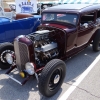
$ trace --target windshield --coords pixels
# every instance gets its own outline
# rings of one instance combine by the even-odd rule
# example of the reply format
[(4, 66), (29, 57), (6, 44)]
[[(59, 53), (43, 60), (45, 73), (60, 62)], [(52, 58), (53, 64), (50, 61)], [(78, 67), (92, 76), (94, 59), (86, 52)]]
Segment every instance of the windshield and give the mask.
[(60, 22), (67, 23), (75, 25), (77, 24), (77, 16), (78, 18), (77, 14), (73, 14), (65, 13), (61, 14), (63, 13), (44, 13), (42, 17), (42, 21), (47, 22), (45, 21), (50, 22), (50, 21), (54, 22), (57, 21), (55, 22)]

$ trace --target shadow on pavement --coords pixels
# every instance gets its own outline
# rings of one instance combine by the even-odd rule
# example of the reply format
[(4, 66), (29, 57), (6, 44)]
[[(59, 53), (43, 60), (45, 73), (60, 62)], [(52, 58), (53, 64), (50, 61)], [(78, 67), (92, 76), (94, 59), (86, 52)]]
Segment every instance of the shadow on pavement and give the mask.
[(100, 52), (96, 52), (92, 51), (92, 49), (93, 48), (89, 47), (88, 48), (84, 50), (80, 53), (70, 59), (66, 61), (67, 74), (66, 75), (65, 82), (64, 80), (65, 83), (71, 81), (72, 83), (75, 82), (75, 78), (76, 78), (81, 74), (89, 67), (99, 54)]

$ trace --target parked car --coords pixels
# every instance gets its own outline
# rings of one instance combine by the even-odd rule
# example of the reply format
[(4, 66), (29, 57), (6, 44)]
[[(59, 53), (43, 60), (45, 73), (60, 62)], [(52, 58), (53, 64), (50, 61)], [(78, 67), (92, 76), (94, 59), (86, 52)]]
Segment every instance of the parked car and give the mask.
[(12, 11), (16, 11), (16, 5), (14, 4), (9, 4), (10, 7)]
[(40, 20), (41, 16), (39, 15), (23, 14), (15, 14), (12, 12), (4, 12), (1, 6), (0, 9), (0, 66), (3, 66), (1, 67), (8, 65), (6, 66), (10, 66), (7, 62), (5, 58), (5, 55), (9, 52), (13, 52), (14, 54), (14, 48), (12, 43), (15, 37), (17, 37), (17, 36), (22, 34), (26, 35), (35, 31), (36, 31), (38, 25), (40, 25)]
[(47, 3), (38, 3), (37, 6), (37, 14), (41, 14), (43, 10), (49, 7), (55, 6), (59, 4)]
[[(43, 95), (48, 97), (53, 95), (58, 92), (62, 84), (66, 74), (66, 65), (64, 61), (62, 60), (64, 60), (71, 57), (71, 56), (75, 55), (84, 49), (90, 45), (88, 44), (92, 44), (93, 51), (97, 52), (98, 51), (100, 50), (100, 4), (66, 4), (64, 5), (60, 5), (49, 8), (43, 11), (42, 16), (42, 20), (41, 18), (42, 23), (38, 28), (38, 30), (28, 35), (21, 35), (15, 38), (14, 42), (14, 46), (15, 54), (10, 53), (6, 54), (5, 58), (8, 63), (12, 64), (9, 70), (6, 73), (9, 77), (21, 85), (24, 85), (30, 77), (35, 75), (38, 83), (38, 86), (39, 90)], [(21, 82), (10, 76), (9, 73), (16, 68), (17, 68), (20, 74), (24, 79), (25, 77), (24, 81)], [(0, 66), (2, 69), (10, 67), (7, 66), (4, 67)]]

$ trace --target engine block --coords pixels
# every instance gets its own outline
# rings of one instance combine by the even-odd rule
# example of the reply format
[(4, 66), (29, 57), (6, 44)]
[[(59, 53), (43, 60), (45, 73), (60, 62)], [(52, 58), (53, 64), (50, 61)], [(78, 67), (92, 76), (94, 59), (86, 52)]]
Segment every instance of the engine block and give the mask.
[(46, 62), (58, 56), (59, 53), (57, 47), (58, 47), (56, 41), (54, 41), (50, 38), (49, 34), (51, 34), (49, 33), (53, 31), (45, 30), (39, 30), (41, 31), (37, 31), (33, 34), (28, 35), (31, 40), (35, 42), (33, 42), (34, 44), (35, 58), (38, 63), (42, 62)]

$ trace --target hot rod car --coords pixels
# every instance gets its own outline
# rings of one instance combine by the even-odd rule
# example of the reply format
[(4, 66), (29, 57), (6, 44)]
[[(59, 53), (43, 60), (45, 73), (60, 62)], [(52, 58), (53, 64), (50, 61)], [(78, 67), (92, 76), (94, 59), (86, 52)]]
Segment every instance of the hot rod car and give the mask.
[[(21, 35), (15, 38), (14, 42), (14, 46), (15, 54), (11, 53), (7, 53), (5, 57), (6, 61), (10, 64), (12, 64), (11, 66), (6, 73), (6, 75), (21, 85), (25, 84), (30, 77), (32, 76), (36, 76), (36, 77), (38, 84), (39, 91), (45, 96), (53, 96), (60, 88), (63, 82), (64, 78), (66, 74), (66, 66), (64, 60), (78, 53), (91, 44), (92, 44), (93, 51), (97, 52), (98, 51), (100, 50), (100, 4), (66, 4), (64, 5), (54, 6), (43, 11), (42, 16), (42, 24), (39, 26), (37, 31), (32, 33), (28, 35)], [(24, 79), (22, 82), (19, 81), (13, 77), (12, 78), (9, 74), (14, 68), (17, 68), (20, 74)], [(6, 69), (9, 66), (5, 66)], [(1, 65), (0, 67), (3, 68)]]
[(40, 20), (41, 16), (39, 15), (34, 15), (34, 16), (30, 14), (16, 14), (13, 12), (4, 12), (1, 6), (0, 9), (0, 66), (11, 66), (6, 62), (5, 57), (6, 53), (15, 51), (13, 50), (14, 48), (12, 43), (15, 37), (22, 34), (26, 35), (35, 31), (36, 31), (37, 26), (40, 25)]

